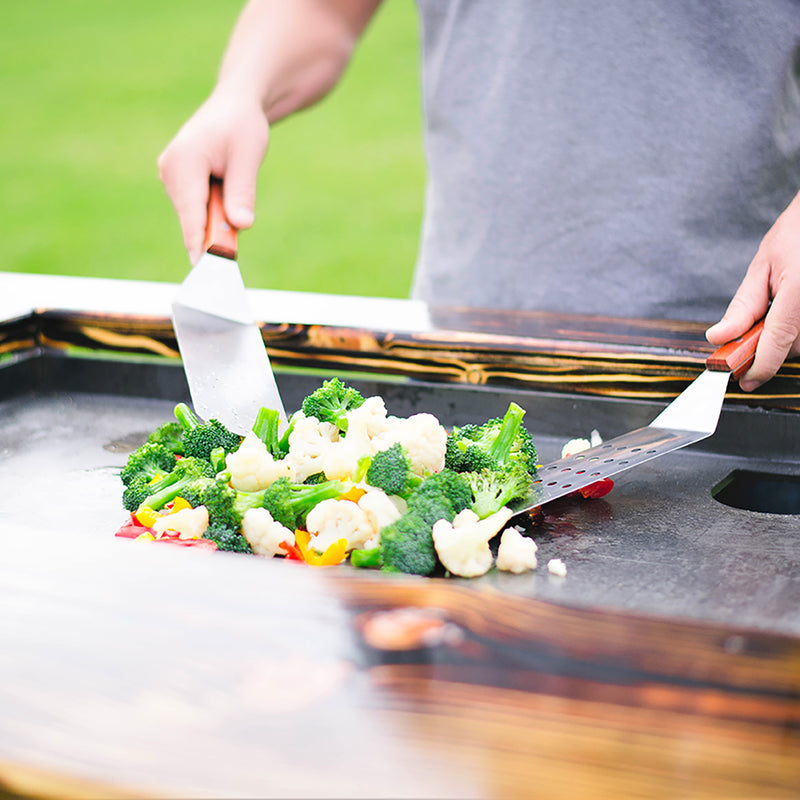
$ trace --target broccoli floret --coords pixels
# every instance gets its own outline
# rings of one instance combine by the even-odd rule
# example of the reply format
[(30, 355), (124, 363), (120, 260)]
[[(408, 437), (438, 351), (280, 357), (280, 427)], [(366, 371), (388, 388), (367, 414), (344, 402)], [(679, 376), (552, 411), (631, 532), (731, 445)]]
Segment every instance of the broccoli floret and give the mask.
[(184, 455), (183, 433), (183, 429), (179, 422), (173, 420), (162, 424), (153, 431), (146, 440), (151, 443), (161, 444), (177, 455)]
[(498, 511), (513, 499), (525, 497), (532, 483), (531, 475), (521, 463), (512, 463), (500, 466), (497, 470), (486, 469), (479, 472), (469, 473), (463, 473), (471, 488), (473, 496), (472, 510), (482, 519)]
[(222, 423), (215, 418), (203, 423), (186, 404), (180, 403), (175, 408), (175, 415), (184, 432), (184, 448), (186, 456), (191, 456), (209, 461), (213, 450), (221, 446), (226, 453), (236, 451), (241, 441), (241, 437), (227, 429)]
[(123, 507), (127, 510), (133, 512), (140, 507), (151, 492), (151, 485), (149, 481), (141, 476), (138, 476), (133, 478), (123, 491), (122, 500)]
[(146, 505), (156, 510), (160, 509), (180, 495), (196, 493), (215, 475), (209, 463), (194, 457), (188, 456), (179, 460), (172, 471), (156, 482), (148, 486), (149, 492), (140, 505)]
[(503, 418), (491, 419), (481, 425), (468, 425), (458, 428), (453, 428), (449, 434), (446, 446), (445, 466), (458, 472), (479, 472), (485, 469), (493, 469), (510, 462), (521, 463), (532, 476), (536, 471), (536, 452), (530, 433), (521, 423), (525, 412), (520, 406), (512, 402)]
[(430, 575), (438, 564), (432, 537), (432, 527), (419, 515), (413, 512), (408, 512), (399, 519), (382, 530), (380, 540), (380, 554), (383, 564), (382, 570), (397, 571), (409, 574)]
[(307, 513), (321, 501), (338, 497), (346, 491), (345, 485), (339, 480), (330, 480), (311, 485), (293, 483), (287, 478), (280, 478), (261, 492), (249, 493), (255, 496), (262, 495), (261, 506), (269, 511), (274, 520), (291, 530), (304, 526)]
[(446, 440), (445, 457), (445, 467), (456, 472), (475, 471), (494, 466), (494, 461), (491, 456), (477, 445), (472, 437), (477, 435), (478, 425), (466, 425), (461, 427), (454, 427), (449, 433)]
[(386, 494), (407, 497), (421, 484), (421, 478), (413, 473), (411, 462), (404, 447), (398, 442), (388, 448), (375, 453), (366, 472), (366, 482), (372, 486), (382, 489)]
[(162, 478), (173, 469), (176, 463), (176, 457), (174, 453), (162, 444), (147, 442), (135, 450), (129, 455), (125, 465), (120, 474), (120, 478), (125, 486), (129, 486), (135, 478), (140, 478), (149, 481)]
[(209, 516), (209, 527), (216, 528), (225, 528), (236, 530), (240, 529), (242, 513), (237, 512), (234, 506), (237, 494), (236, 490), (231, 487), (225, 475), (221, 476), (218, 475), (203, 488), (198, 497), (199, 504), (206, 506)]
[(228, 528), (236, 531), (240, 530), (243, 516), (248, 509), (259, 507), (263, 500), (263, 492), (248, 492), (238, 491), (229, 484), (230, 476), (226, 473), (221, 473), (216, 475), (213, 481), (209, 481), (203, 488), (198, 498), (201, 504), (205, 506), (209, 515), (209, 527)]
[(281, 449), (280, 440), (278, 434), (280, 423), (280, 416), (278, 410), (262, 407), (259, 411), (252, 429), (256, 434), (265, 444), (270, 454), (275, 458), (281, 458)]
[(194, 508), (205, 504), (203, 503), (205, 492), (208, 487), (213, 481), (206, 476), (184, 486), (178, 496), (184, 499)]
[(413, 494), (408, 501), (408, 510), (412, 511), (418, 515), (427, 523), (431, 526), (440, 519), (445, 519), (451, 522), (455, 516), (456, 513), (451, 502), (441, 493), (430, 492), (430, 493)]
[(426, 496), (431, 497), (443, 496), (452, 506), (455, 514), (471, 506), (472, 502), (472, 494), (469, 484), (462, 475), (450, 469), (446, 468), (438, 472), (426, 477), (417, 488), (411, 498), (409, 498), (409, 503), (415, 502), (414, 498), (418, 499)]
[(347, 386), (336, 377), (323, 382), (322, 386), (304, 399), (302, 405), (302, 410), (306, 417), (314, 416), (320, 421), (334, 424), (345, 433), (347, 429), (346, 413), (364, 404), (364, 398), (356, 389)]
[(440, 519), (445, 519), (451, 523), (457, 513), (472, 505), (472, 491), (466, 479), (459, 474), (449, 469), (444, 469), (425, 478), (407, 500), (409, 511), (413, 511), (424, 519), (431, 526)]
[(202, 538), (213, 540), (217, 545), (217, 550), (251, 554), (252, 550), (249, 543), (239, 530), (221, 525), (209, 525)]
[(479, 427), (478, 435), (475, 441), (483, 449), (499, 464), (514, 463), (522, 464), (531, 475), (535, 474), (536, 468), (536, 452), (530, 433), (521, 423), (526, 412), (518, 405), (512, 402), (503, 418), (490, 421)]

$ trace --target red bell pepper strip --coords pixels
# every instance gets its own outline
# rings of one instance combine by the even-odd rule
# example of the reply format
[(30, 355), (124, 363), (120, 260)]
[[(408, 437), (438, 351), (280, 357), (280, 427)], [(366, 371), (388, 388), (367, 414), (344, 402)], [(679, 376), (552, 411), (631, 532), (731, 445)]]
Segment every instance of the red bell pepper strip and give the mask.
[(279, 545), (280, 548), (286, 552), (285, 558), (288, 560), (295, 560), (300, 562), (304, 562), (303, 556), (298, 548), (294, 545), (286, 541), (282, 541)]
[(125, 538), (135, 538), (140, 535), (146, 533), (151, 533), (152, 531), (149, 527), (139, 524), (132, 514), (127, 521), (121, 526), (115, 534), (115, 536)]
[(608, 494), (614, 488), (614, 482), (609, 478), (605, 478), (578, 490), (581, 495), (587, 499), (595, 499), (600, 498)]

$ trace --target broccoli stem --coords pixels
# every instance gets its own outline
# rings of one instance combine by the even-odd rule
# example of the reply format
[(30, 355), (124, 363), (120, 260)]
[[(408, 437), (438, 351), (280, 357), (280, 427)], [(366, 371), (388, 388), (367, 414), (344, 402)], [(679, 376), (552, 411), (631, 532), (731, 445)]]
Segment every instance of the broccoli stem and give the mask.
[(188, 406), (184, 403), (180, 403), (175, 406), (174, 413), (177, 420), (185, 431), (193, 430), (202, 424), (200, 420)]
[(186, 457), (180, 460), (172, 472), (150, 486), (150, 492), (141, 504), (157, 510), (173, 500), (185, 490), (191, 490), (194, 494), (200, 489), (205, 481), (210, 481), (213, 475), (213, 470), (209, 464), (193, 457)]
[(163, 480), (154, 485), (155, 491), (149, 495), (142, 501), (141, 506), (147, 506), (155, 510), (159, 510), (179, 496), (182, 492), (190, 483), (194, 483), (197, 479), (196, 477), (190, 480), (175, 478), (170, 481), (172, 473)]
[(288, 454), (290, 446), (289, 443), (289, 439), (297, 420), (297, 414), (293, 414), (288, 420), (288, 424), (283, 433), (278, 441), (276, 451), (272, 454), (277, 458), (283, 458)]
[(350, 558), (352, 566), (359, 568), (381, 568), (383, 564), (383, 559), (381, 553), (381, 547), (377, 547), (368, 549), (356, 549), (351, 552)]
[(212, 467), (218, 473), (224, 470), (226, 466), (226, 453), (224, 447), (216, 447), (211, 451), (209, 459)]
[(280, 453), (280, 441), (278, 435), (280, 421), (279, 412), (274, 409), (264, 407), (260, 408), (252, 429), (259, 438), (266, 446), (271, 455), (277, 457)]
[(511, 402), (503, 420), (499, 433), (489, 448), (489, 454), (499, 463), (503, 463), (507, 460), (515, 439), (520, 429), (525, 412), (518, 404)]

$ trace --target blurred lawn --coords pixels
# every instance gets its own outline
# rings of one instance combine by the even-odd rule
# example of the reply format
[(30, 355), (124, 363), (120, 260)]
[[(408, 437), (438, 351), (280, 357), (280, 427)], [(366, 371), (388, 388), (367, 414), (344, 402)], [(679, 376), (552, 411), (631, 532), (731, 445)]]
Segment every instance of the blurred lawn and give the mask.
[[(0, 39), (0, 67), (4, 121), (0, 131), (0, 190), (4, 236), (1, 270), (179, 281), (189, 269), (175, 216), (157, 177), (157, 154), (209, 92), (242, 0), (138, 0), (133, 4), (110, 0), (37, 0), (5, 4)], [(422, 203), (424, 168), (421, 147), (416, 18), (412, 0), (386, 0), (338, 88), (321, 104), (274, 126), (267, 160), (261, 172), (256, 226), (240, 237), (240, 263), (247, 286), (367, 295), (407, 296), (416, 252)]]

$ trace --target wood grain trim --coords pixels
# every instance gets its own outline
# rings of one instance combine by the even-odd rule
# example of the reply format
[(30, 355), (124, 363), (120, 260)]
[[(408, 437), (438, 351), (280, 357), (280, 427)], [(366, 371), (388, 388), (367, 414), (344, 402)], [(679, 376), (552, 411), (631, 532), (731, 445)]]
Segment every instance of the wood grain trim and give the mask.
[[(687, 323), (560, 317), (555, 321), (551, 315), (523, 314), (525, 324), (510, 325), (502, 314), (493, 332), (439, 329), (426, 333), (407, 333), (300, 324), (262, 325), (262, 334), (274, 365), (332, 372), (363, 372), (402, 376), (427, 381), (525, 389), (627, 399), (668, 400), (680, 393), (702, 371), (711, 348), (702, 337), (703, 326)], [(170, 320), (157, 317), (87, 314), (42, 310), (36, 314), (37, 340), (42, 346), (63, 350), (78, 348), (101, 352), (178, 358), (178, 350)], [(800, 360), (786, 363), (777, 376), (754, 393), (743, 394), (732, 381), (726, 399), (733, 404), (800, 411)], [(477, 327), (488, 328), (485, 314), (478, 319)]]

